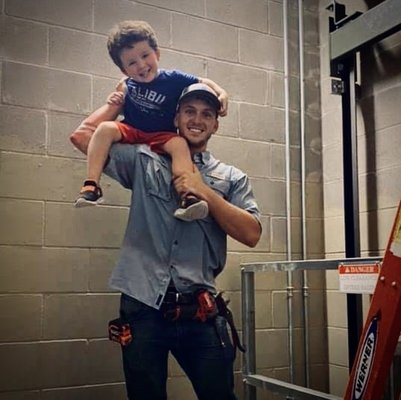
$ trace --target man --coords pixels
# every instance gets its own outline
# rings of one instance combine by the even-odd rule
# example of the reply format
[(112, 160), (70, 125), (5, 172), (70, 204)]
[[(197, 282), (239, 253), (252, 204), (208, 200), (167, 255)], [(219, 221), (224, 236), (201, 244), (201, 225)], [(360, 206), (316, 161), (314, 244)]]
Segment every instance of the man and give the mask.
[[(175, 122), (179, 133), (188, 143), (197, 171), (183, 175), (172, 181), (170, 160), (168, 156), (155, 154), (146, 146), (113, 145), (105, 172), (133, 192), (130, 213), (119, 261), (110, 279), (111, 287), (121, 292), (120, 318), (131, 328), (132, 342), (122, 347), (124, 371), (129, 400), (167, 400), (166, 389), (168, 352), (172, 353), (191, 381), (199, 400), (231, 400), (236, 398), (233, 391), (233, 366), (235, 350), (228, 333), (225, 319), (217, 313), (215, 299), (215, 277), (223, 270), (226, 259), (227, 235), (253, 248), (260, 239), (261, 231), (259, 212), (246, 175), (234, 167), (226, 165), (215, 159), (207, 150), (207, 143), (218, 128), (217, 114), (220, 104), (215, 94), (205, 84), (194, 84), (184, 90), (179, 100)], [(187, 223), (173, 217), (178, 195), (183, 193), (191, 193), (209, 204), (209, 216), (205, 219)]]

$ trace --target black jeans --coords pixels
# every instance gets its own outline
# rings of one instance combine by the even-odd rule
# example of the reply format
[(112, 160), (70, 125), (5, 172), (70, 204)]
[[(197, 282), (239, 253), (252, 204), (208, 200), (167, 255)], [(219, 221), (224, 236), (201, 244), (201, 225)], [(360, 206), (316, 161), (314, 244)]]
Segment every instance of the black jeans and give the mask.
[(192, 383), (199, 400), (236, 400), (233, 390), (233, 365), (235, 354), (228, 332), (225, 319), (219, 316), (214, 321), (202, 322), (191, 320), (180, 320), (173, 322), (165, 320), (161, 312), (122, 294), (120, 310), (121, 317), (130, 323), (133, 340), (128, 346), (122, 347), (124, 370), (128, 395), (129, 400), (167, 400), (166, 390), (168, 355), (171, 352)]

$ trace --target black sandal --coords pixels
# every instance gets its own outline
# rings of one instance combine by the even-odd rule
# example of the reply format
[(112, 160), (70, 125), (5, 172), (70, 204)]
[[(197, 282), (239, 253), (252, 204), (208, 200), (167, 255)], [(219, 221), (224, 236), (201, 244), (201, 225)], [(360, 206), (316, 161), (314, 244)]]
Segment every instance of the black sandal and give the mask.
[(98, 186), (96, 182), (91, 180), (86, 180), (84, 183), (79, 195), (76, 200), (74, 204), (75, 208), (76, 207), (94, 206), (103, 203), (103, 197), (102, 189)]

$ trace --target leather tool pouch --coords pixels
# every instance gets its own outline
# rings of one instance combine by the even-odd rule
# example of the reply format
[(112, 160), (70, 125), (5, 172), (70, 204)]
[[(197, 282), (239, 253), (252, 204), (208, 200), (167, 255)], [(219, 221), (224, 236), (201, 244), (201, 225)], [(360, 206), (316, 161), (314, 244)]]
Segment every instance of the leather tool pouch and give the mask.
[(109, 339), (118, 343), (122, 346), (128, 345), (132, 340), (132, 336), (130, 326), (127, 322), (122, 320), (121, 317), (113, 320), (109, 321), (108, 325)]

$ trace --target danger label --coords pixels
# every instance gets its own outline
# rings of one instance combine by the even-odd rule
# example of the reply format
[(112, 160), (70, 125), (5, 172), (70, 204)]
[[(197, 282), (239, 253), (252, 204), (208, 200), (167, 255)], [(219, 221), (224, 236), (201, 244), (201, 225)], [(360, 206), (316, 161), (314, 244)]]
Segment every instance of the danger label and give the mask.
[(339, 291), (346, 293), (357, 293), (361, 294), (365, 293), (369, 294), (373, 293), (376, 285), (380, 268), (379, 262), (374, 264), (342, 264), (338, 266), (339, 278)]

